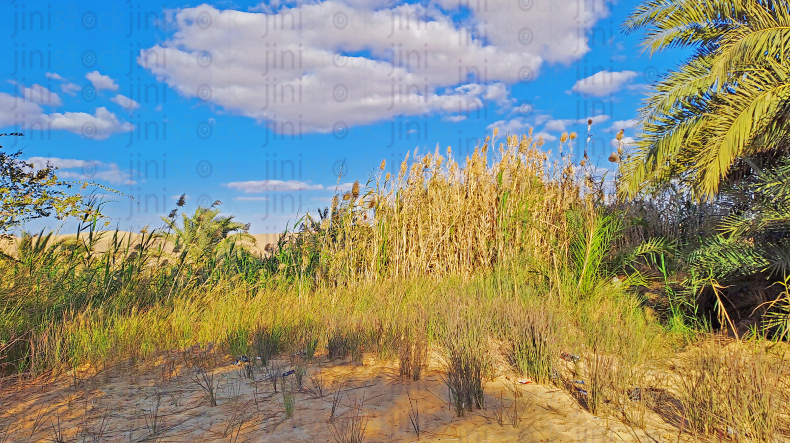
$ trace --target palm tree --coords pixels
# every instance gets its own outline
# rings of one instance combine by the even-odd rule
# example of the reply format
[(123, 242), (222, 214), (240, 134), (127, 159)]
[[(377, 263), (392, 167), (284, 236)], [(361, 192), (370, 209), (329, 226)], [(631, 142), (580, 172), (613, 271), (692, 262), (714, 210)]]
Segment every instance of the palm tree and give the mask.
[[(182, 214), (182, 222), (180, 226), (176, 220), (175, 211), (171, 212), (170, 217), (161, 217), (168, 228), (165, 238), (173, 245), (173, 253), (177, 255), (177, 270), (170, 293), (174, 290), (181, 277), (182, 271), (188, 264), (191, 270), (190, 277), (186, 280), (202, 277), (210, 264), (214, 264), (233, 255), (245, 251), (244, 242), (254, 243), (254, 238), (248, 233), (249, 225), (244, 224), (233, 221), (234, 216), (221, 216), (218, 207), (222, 202), (216, 201), (209, 208), (199, 207), (195, 210), (194, 215)], [(183, 195), (178, 206), (183, 206)], [(179, 284), (186, 285), (189, 281), (183, 281)], [(236, 247), (241, 244), (241, 248)]]
[(233, 221), (234, 216), (220, 216), (220, 210), (215, 207), (221, 203), (215, 202), (210, 208), (198, 207), (193, 215), (182, 214), (182, 224), (178, 224), (175, 218), (161, 217), (171, 232), (167, 238), (172, 242), (175, 253), (182, 253), (194, 258), (205, 256), (217, 251), (217, 247), (228, 238), (233, 242), (253, 238), (246, 233), (248, 226), (244, 224)]
[(786, 1), (764, 0), (649, 0), (638, 7), (624, 25), (625, 31), (645, 30), (644, 47), (652, 53), (678, 47), (693, 48), (694, 54), (677, 69), (669, 72), (655, 84), (640, 113), (642, 133), (635, 150), (622, 164), (623, 186), (620, 191), (629, 196), (656, 189), (671, 181), (681, 185), (694, 200), (715, 199), (722, 189), (747, 175), (755, 173), (757, 168), (771, 166), (790, 149), (789, 122), (790, 112), (790, 9)]
[[(718, 289), (723, 289), (732, 308), (755, 308), (759, 303), (748, 295), (755, 289), (778, 296), (779, 308), (790, 308), (790, 298), (779, 294), (779, 287), (771, 283), (785, 282), (790, 272), (790, 101), (790, 8), (785, 0), (648, 0), (638, 7), (624, 25), (625, 31), (645, 30), (644, 47), (651, 53), (677, 47), (694, 49), (691, 57), (652, 86), (651, 94), (640, 111), (641, 133), (635, 149), (621, 164), (619, 190), (625, 197), (654, 196), (669, 188), (692, 202), (711, 202), (719, 211), (718, 232), (690, 244), (693, 250), (687, 257), (688, 270), (704, 284), (696, 287), (697, 301), (704, 306), (703, 295), (722, 309)], [(790, 324), (790, 309), (767, 314), (779, 314), (782, 324)], [(763, 326), (773, 328), (777, 322), (768, 321)], [(786, 329), (778, 335), (789, 335)]]

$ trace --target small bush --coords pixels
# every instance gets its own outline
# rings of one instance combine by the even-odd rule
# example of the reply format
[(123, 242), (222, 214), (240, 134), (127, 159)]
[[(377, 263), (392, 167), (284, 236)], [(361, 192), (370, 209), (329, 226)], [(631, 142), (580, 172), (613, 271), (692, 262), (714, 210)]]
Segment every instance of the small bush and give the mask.
[(509, 326), (506, 333), (507, 347), (507, 357), (512, 367), (522, 375), (530, 377), (537, 383), (547, 383), (551, 381), (555, 371), (557, 359), (560, 352), (556, 342), (558, 332), (554, 316), (546, 307), (516, 309), (510, 310), (509, 321)]
[(451, 314), (447, 321), (444, 342), (445, 351), (444, 360), (446, 369), (445, 382), (448, 387), (451, 404), (458, 416), (463, 416), (465, 412), (470, 412), (475, 408), (481, 409), (485, 407), (483, 381), (486, 376), (491, 374), (493, 367), (492, 360), (488, 351), (488, 325), (479, 310), (465, 313), (463, 317), (458, 313)]
[(770, 355), (761, 344), (747, 344), (714, 342), (695, 351), (685, 360), (677, 389), (682, 407), (681, 413), (685, 418), (687, 425), (694, 434), (704, 436), (728, 435), (738, 439), (761, 442), (773, 442), (777, 436), (790, 436), (788, 417), (790, 396), (788, 390), (788, 368), (786, 359)]
[(250, 334), (248, 330), (240, 329), (228, 335), (226, 342), (230, 354), (238, 356), (239, 355), (248, 355), (250, 348)]
[(349, 339), (345, 331), (339, 329), (335, 329), (330, 332), (330, 335), (327, 341), (327, 350), (329, 359), (344, 358), (348, 356), (349, 350)]
[(253, 334), (253, 347), (257, 355), (261, 360), (261, 364), (265, 366), (273, 356), (277, 355), (281, 350), (283, 338), (283, 330), (277, 327), (260, 325), (259, 324)]
[(329, 424), (329, 429), (332, 436), (336, 443), (361, 443), (364, 441), (367, 425), (367, 417), (363, 414), (364, 402), (364, 398), (360, 401), (354, 400), (349, 410), (341, 416), (333, 419)]
[(283, 394), (283, 402), (284, 410), (286, 418), (292, 418), (295, 406), (295, 397), (293, 393), (284, 389)]

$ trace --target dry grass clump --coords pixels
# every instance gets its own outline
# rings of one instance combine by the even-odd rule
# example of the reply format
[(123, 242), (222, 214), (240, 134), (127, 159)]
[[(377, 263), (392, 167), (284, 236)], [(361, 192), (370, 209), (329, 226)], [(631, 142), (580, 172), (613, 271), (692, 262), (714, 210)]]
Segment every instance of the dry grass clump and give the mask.
[(270, 325), (258, 324), (252, 334), (252, 347), (256, 356), (261, 359), (261, 364), (265, 366), (273, 356), (278, 354), (282, 346), (283, 332), (282, 328), (276, 327)]
[(407, 319), (407, 323), (398, 327), (396, 331), (395, 343), (399, 364), (399, 372), (401, 377), (408, 377), (415, 381), (420, 379), (422, 369), (427, 360), (428, 347), (427, 324), (427, 318), (425, 313), (421, 311), (416, 311), (411, 319)]
[(351, 403), (348, 411), (339, 416), (333, 418), (328, 425), (331, 434), (336, 443), (360, 443), (364, 442), (367, 426), (367, 418), (363, 412), (365, 400), (364, 397), (360, 400), (354, 399)]
[(493, 373), (493, 359), (489, 351), (489, 338), (491, 334), (490, 323), (485, 320), (481, 312), (472, 310), (459, 301), (458, 305), (452, 307), (444, 320), (442, 335), (442, 342), (444, 349), (445, 382), (448, 388), (450, 403), (458, 416), (463, 416), (465, 412), (470, 412), (474, 409), (481, 409), (485, 407), (484, 386), (484, 379), (490, 377)]
[(507, 312), (508, 324), (504, 335), (505, 341), (505, 353), (508, 361), (515, 371), (522, 375), (530, 378), (539, 383), (549, 383), (556, 379), (557, 362), (561, 351), (558, 342), (559, 330), (555, 314), (544, 304), (534, 304), (530, 306), (518, 306)]
[[(439, 275), (468, 275), (526, 255), (538, 262), (550, 263), (554, 254), (563, 255), (567, 247), (565, 211), (580, 202), (580, 188), (568, 159), (549, 163), (547, 155), (540, 148), (544, 141), (532, 137), (509, 136), (497, 149), (492, 147), (496, 141), (489, 138), (462, 164), (454, 159), (448, 147), (446, 158), (437, 148), (436, 152), (404, 159), (396, 177), (379, 171), (368, 183), (368, 191), (359, 199), (352, 192), (346, 200), (335, 199), (328, 231), (320, 238), (321, 249), (329, 252), (319, 265), (323, 270), (320, 275), (333, 282), (364, 278), (393, 277), (428, 274)], [(570, 147), (571, 141), (560, 144), (560, 151)]]
[(784, 355), (773, 355), (763, 343), (724, 342), (720, 340), (714, 340), (694, 350), (684, 358), (676, 387), (681, 408), (679, 412), (686, 425), (694, 434), (705, 437), (724, 437), (739, 441), (773, 442), (779, 436), (790, 436), (790, 386), (788, 382), (788, 363)]

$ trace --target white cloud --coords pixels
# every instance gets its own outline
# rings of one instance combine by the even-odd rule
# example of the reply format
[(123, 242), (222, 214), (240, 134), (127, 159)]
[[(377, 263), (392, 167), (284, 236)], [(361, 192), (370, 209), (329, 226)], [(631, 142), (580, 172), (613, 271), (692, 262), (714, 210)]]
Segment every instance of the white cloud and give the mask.
[(461, 115), (448, 115), (450, 116), (445, 116), (441, 119), (444, 121), (455, 123), (457, 123), (463, 121), (467, 119), (467, 116)]
[(110, 100), (119, 105), (128, 111), (132, 111), (140, 107), (140, 104), (134, 100), (125, 96), (118, 94)]
[(483, 98), (494, 103), (501, 107), (504, 107), (509, 104), (516, 100), (510, 97), (510, 90), (505, 84), (501, 83), (496, 83), (486, 90), (487, 91), (483, 94)]
[(507, 121), (501, 120), (488, 125), (486, 129), (489, 131), (493, 131), (497, 127), (500, 134), (519, 134), (528, 130), (529, 124), (525, 122), (524, 118), (517, 118)]
[[(372, 8), (369, 2), (331, 0), (319, 3), (305, 2), (286, 3), (286, 7), (262, 7), (268, 14), (219, 9), (206, 5), (171, 12), (173, 34), (163, 43), (141, 51), (137, 62), (182, 95), (264, 123), (274, 122), (276, 132), (333, 132), (344, 135), (348, 127), (380, 121), (397, 115), (460, 114), (480, 109), (487, 100), (501, 107), (512, 102), (508, 85), (533, 80), (545, 62), (572, 62), (589, 52), (586, 30), (607, 13), (606, 8), (579, 11), (575, 2), (553, 4), (551, 8), (532, 7), (532, 2), (512, 2), (497, 8), (475, 9), (461, 26), (434, 4), (405, 4), (389, 8), (387, 0)], [(457, 0), (440, 0), (444, 8), (457, 9)]]
[(535, 121), (535, 125), (540, 125), (549, 121), (552, 119), (551, 115), (545, 114), (539, 114), (541, 115), (537, 115), (534, 119)]
[(236, 197), (235, 200), (240, 201), (268, 201), (268, 197), (245, 197), (241, 196), (243, 197)]
[(561, 132), (565, 131), (568, 120), (549, 120), (544, 127), (545, 130), (557, 131)]
[(611, 126), (610, 126), (607, 131), (618, 132), (622, 129), (626, 130), (628, 129), (635, 128), (638, 124), (640, 120), (634, 119), (627, 120), (622, 120), (613, 122)]
[(565, 132), (568, 126), (577, 125), (587, 125), (589, 120), (593, 120), (593, 124), (597, 124), (608, 120), (611, 117), (602, 114), (597, 116), (578, 119), (554, 119), (547, 121), (544, 127), (544, 130), (561, 132)]
[[(634, 138), (630, 137), (624, 137), (622, 140), (624, 146), (626, 147), (635, 145), (636, 141)], [(619, 145), (618, 141), (616, 138), (612, 138), (610, 142), (612, 148), (617, 149)]]
[[(602, 2), (593, 7), (579, 7), (578, 3), (570, 1), (545, 2), (537, 1), (520, 1), (492, 3), (462, 2), (458, 0), (435, 0), (435, 3), (449, 10), (456, 11), (464, 5), (472, 14), (470, 21), (480, 35), (484, 35), (495, 46), (506, 49), (509, 53), (521, 51), (536, 55), (549, 62), (568, 63), (578, 60), (590, 51), (587, 30), (595, 26), (596, 21), (608, 15), (606, 4)], [(466, 44), (466, 36), (458, 42)]]
[(86, 181), (92, 181), (99, 180), (108, 182), (114, 185), (131, 185), (136, 184), (130, 172), (123, 170), (115, 163), (108, 163), (91, 160), (65, 159), (54, 157), (32, 157), (25, 160), (29, 163), (33, 164), (35, 169), (39, 169), (44, 167), (49, 164), (57, 168), (56, 174), (59, 178), (66, 179)]
[(627, 83), (638, 76), (638, 72), (630, 71), (615, 72), (601, 71), (591, 76), (577, 81), (571, 91), (600, 97), (612, 94), (618, 91)]
[(541, 132), (538, 132), (533, 135), (535, 139), (536, 139), (541, 136), (545, 139), (544, 140), (548, 142), (555, 141), (559, 138), (558, 137), (554, 135), (544, 131), (539, 131)]
[(61, 90), (65, 93), (71, 96), (75, 96), (77, 91), (79, 91), (82, 89), (79, 85), (72, 83), (68, 82), (70, 83), (65, 83), (61, 85)]
[(280, 192), (286, 192), (308, 190), (321, 190), (325, 188), (319, 184), (315, 185), (305, 182), (293, 180), (286, 181), (278, 180), (260, 180), (256, 181), (232, 182), (223, 184), (223, 186), (241, 191), (245, 193)]
[(97, 71), (94, 71), (86, 74), (86, 78), (92, 83), (94, 87), (97, 91), (101, 90), (106, 89), (113, 91), (117, 91), (119, 87), (111, 77), (101, 74)]
[(344, 183), (337, 185), (338, 184), (335, 185), (327, 186), (327, 189), (334, 190), (336, 190), (336, 192), (344, 192), (349, 191), (351, 190), (353, 186), (353, 182), (346, 182), (348, 183)]
[[(25, 123), (39, 120), (44, 111), (39, 105), (23, 100), (16, 96), (9, 94), (0, 92), (0, 127), (13, 126), (19, 125)], [(26, 127), (31, 127), (27, 123)]]
[(52, 129), (60, 129), (82, 135), (84, 138), (102, 140), (107, 138), (114, 133), (121, 132), (127, 132), (133, 130), (133, 125), (129, 123), (119, 121), (115, 114), (109, 112), (104, 106), (96, 109), (94, 115), (78, 112), (53, 113), (42, 118), (48, 121)]
[(57, 80), (63, 82), (60, 86), (62, 92), (71, 96), (75, 96), (77, 91), (81, 90), (80, 86), (74, 83), (68, 81), (60, 75), (56, 73), (46, 73), (46, 78)]
[(26, 101), (37, 104), (55, 107), (63, 105), (62, 104), (60, 97), (55, 93), (45, 87), (38, 84), (34, 84), (30, 88), (23, 85), (18, 85), (19, 90)]

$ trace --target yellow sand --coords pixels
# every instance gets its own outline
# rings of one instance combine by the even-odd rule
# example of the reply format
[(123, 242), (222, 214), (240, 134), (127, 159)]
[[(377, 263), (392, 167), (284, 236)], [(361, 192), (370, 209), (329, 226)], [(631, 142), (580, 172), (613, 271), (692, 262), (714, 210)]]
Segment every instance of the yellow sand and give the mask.
[[(214, 357), (217, 366), (206, 373), (213, 374), (217, 390), (218, 406), (211, 407), (204, 392), (194, 381), (195, 364), (213, 365), (207, 354), (189, 352), (161, 357), (159, 361), (138, 365), (128, 362), (101, 371), (85, 370), (62, 375), (53, 380), (36, 380), (0, 386), (0, 442), (37, 442), (54, 441), (60, 431), (65, 441), (139, 442), (144, 441), (182, 442), (318, 442), (335, 441), (331, 431), (350, 424), (351, 406), (364, 402), (360, 412), (366, 422), (364, 442), (411, 442), (419, 440), (409, 418), (409, 399), (419, 412), (420, 442), (480, 442), (677, 441), (678, 430), (655, 419), (647, 429), (630, 429), (617, 420), (596, 417), (582, 409), (563, 391), (551, 386), (521, 385), (511, 376), (502, 376), (485, 384), (486, 408), (459, 417), (449, 408), (441, 371), (435, 362), (424, 372), (420, 381), (399, 378), (397, 364), (366, 358), (363, 366), (344, 360), (327, 361), (326, 357), (319, 357), (307, 367), (308, 373), (322, 378), (325, 385), (323, 397), (318, 398), (307, 389), (314, 386), (305, 376), (304, 389), (294, 392), (295, 408), (290, 419), (285, 416), (281, 382), (277, 394), (259, 366), (253, 370), (253, 380), (247, 378), (230, 356)], [(339, 388), (341, 395), (336, 417), (330, 421), (333, 396)], [(292, 361), (279, 361), (284, 371), (292, 368)], [(497, 419), (498, 409), (503, 409), (501, 421)]]

